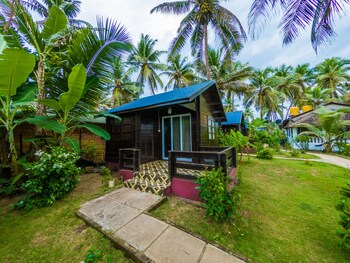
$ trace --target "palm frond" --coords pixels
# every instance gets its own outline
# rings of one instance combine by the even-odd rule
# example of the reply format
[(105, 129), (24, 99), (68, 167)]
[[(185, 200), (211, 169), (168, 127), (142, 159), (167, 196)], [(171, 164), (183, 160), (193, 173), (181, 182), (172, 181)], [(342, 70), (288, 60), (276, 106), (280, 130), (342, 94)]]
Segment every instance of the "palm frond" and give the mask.
[(290, 1), (290, 2), (279, 26), (282, 28), (283, 40), (283, 44), (286, 45), (292, 42), (299, 35), (300, 29), (304, 29), (310, 24), (314, 17), (315, 7), (315, 1), (295, 0), (297, 1)]
[(191, 1), (177, 1), (175, 2), (166, 2), (159, 5), (153, 8), (150, 12), (151, 14), (155, 12), (160, 12), (168, 14), (173, 14), (177, 15), (186, 13), (190, 11), (191, 5)]

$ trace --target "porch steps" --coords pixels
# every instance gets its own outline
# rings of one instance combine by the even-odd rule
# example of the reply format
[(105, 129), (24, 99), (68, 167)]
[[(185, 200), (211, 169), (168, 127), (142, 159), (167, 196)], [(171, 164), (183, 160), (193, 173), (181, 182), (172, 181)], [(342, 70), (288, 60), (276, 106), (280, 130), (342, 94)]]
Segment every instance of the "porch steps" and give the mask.
[(170, 186), (170, 179), (168, 175), (167, 163), (163, 161), (156, 161), (148, 163), (141, 165), (140, 172), (135, 172), (133, 178), (124, 181), (124, 186), (132, 189), (150, 193), (155, 194), (160, 196), (164, 196), (168, 190)]

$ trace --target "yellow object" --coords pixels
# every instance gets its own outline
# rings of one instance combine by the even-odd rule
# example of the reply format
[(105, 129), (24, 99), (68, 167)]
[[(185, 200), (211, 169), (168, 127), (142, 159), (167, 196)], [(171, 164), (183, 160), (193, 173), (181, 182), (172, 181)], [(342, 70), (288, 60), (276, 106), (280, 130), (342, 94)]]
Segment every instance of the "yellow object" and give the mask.
[(302, 107), (303, 114), (304, 113), (312, 110), (312, 105), (306, 105)]
[(297, 107), (291, 107), (290, 110), (290, 114), (291, 116), (295, 116), (299, 115), (299, 108)]

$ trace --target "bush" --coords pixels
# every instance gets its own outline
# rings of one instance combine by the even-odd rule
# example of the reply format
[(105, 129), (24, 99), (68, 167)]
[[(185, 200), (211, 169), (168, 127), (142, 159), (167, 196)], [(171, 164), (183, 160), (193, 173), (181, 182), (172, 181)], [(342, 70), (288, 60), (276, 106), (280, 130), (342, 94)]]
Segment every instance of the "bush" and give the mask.
[(79, 155), (63, 147), (53, 147), (50, 152), (46, 152), (38, 151), (36, 154), (40, 160), (29, 165), (29, 179), (22, 185), (22, 189), (26, 190), (27, 194), (25, 198), (17, 203), (17, 208), (31, 209), (31, 208), (48, 206), (52, 205), (55, 201), (63, 197), (75, 187), (79, 181), (79, 176), (80, 170), (75, 163), (79, 159)]
[(346, 156), (350, 156), (350, 144), (342, 142), (337, 142), (337, 147), (338, 147), (341, 154)]
[(342, 241), (341, 245), (345, 248), (349, 250), (350, 250), (350, 180), (347, 181), (347, 186), (342, 188), (341, 193), (343, 196), (340, 202), (336, 207), (337, 210), (341, 212), (339, 224), (341, 225), (342, 229), (337, 229), (336, 233), (338, 237), (340, 237)]
[(111, 176), (111, 171), (108, 167), (104, 166), (102, 166), (99, 172), (101, 176)]
[(262, 159), (272, 159), (273, 157), (274, 152), (273, 150), (269, 148), (264, 148), (266, 149), (263, 149), (257, 152), (257, 153), (256, 157)]
[(200, 185), (195, 189), (199, 190), (199, 195), (203, 200), (203, 206), (206, 210), (206, 216), (211, 217), (217, 222), (221, 222), (230, 220), (237, 212), (237, 207), (240, 201), (240, 197), (237, 186), (233, 186), (230, 190), (228, 186), (230, 183), (230, 177), (224, 174), (221, 169), (216, 170), (206, 171), (195, 180)]
[(300, 153), (297, 149), (292, 149), (289, 154), (290, 154), (291, 157), (298, 157)]
[(300, 149), (302, 153), (304, 153), (309, 150), (309, 145), (310, 137), (308, 136), (303, 135), (299, 135), (295, 138), (294, 142)]
[(112, 177), (111, 170), (107, 167), (103, 166), (102, 168), (101, 166), (100, 172), (99, 172), (102, 177), (103, 175), (102, 180), (102, 182), (104, 187), (108, 187), (109, 183), (109, 181), (115, 179)]

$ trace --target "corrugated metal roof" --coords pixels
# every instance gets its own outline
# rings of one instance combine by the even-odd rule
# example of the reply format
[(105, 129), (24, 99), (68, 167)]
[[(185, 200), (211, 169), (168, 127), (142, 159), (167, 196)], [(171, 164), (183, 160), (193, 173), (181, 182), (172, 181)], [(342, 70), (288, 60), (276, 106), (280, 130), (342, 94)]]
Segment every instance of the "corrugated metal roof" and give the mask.
[(174, 104), (191, 102), (198, 96), (213, 85), (215, 85), (215, 81), (207, 81), (183, 88), (174, 90), (151, 96), (145, 97), (123, 105), (119, 107), (109, 110), (110, 113), (118, 113), (131, 111), (155, 107), (172, 105)]
[(241, 111), (236, 111), (234, 112), (228, 112), (226, 113), (226, 117), (227, 121), (221, 123), (222, 126), (229, 125), (239, 125), (242, 121), (243, 116), (243, 112)]

